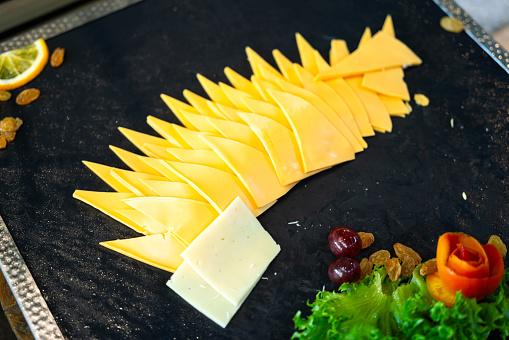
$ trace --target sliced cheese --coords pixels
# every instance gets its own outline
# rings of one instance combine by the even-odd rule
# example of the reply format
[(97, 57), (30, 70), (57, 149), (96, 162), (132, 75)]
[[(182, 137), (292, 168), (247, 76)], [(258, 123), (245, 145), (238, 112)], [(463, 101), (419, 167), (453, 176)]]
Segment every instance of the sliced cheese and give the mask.
[(330, 68), (330, 66), (327, 62), (317, 50), (314, 50), (313, 53), (315, 61), (316, 64), (318, 68), (318, 72), (322, 72)]
[(172, 144), (169, 146), (162, 144), (153, 143), (147, 140), (146, 143), (154, 144), (163, 146), (172, 147), (190, 148), (191, 147), (175, 130), (175, 126), (179, 126), (178, 125), (159, 119), (153, 116), (149, 115), (146, 120), (149, 126), (150, 126), (158, 133)]
[(389, 14), (388, 14), (384, 22), (382, 29), (383, 32), (393, 37), (395, 37), (395, 31), (393, 23), (392, 16)]
[(371, 71), (380, 70), (384, 68), (417, 65), (421, 64), (422, 60), (402, 42), (395, 38), (385, 33), (380, 31), (373, 36), (370, 40), (365, 43), (349, 55), (333, 66), (328, 71), (320, 73), (317, 78), (322, 80), (360, 74)]
[(231, 303), (235, 305), (241, 304), (252, 288), (259, 280), (269, 265), (279, 252), (280, 247), (262, 226), (242, 200), (237, 197), (228, 208), (183, 251), (181, 256), (205, 281)]
[(261, 152), (266, 153), (265, 148), (259, 139), (253, 131), (247, 125), (231, 121), (215, 119), (209, 118), (210, 122), (220, 131), (221, 135), (227, 138), (250, 146), (256, 149)]
[(334, 128), (323, 114), (307, 101), (297, 96), (279, 91), (269, 90), (271, 94), (278, 103), (292, 125), (292, 129), (296, 136), (304, 167), (304, 172), (306, 173), (335, 165), (339, 163), (354, 159), (354, 151), (346, 139)]
[[(157, 137), (139, 132), (130, 129), (119, 127), (119, 131), (132, 143), (141, 151), (143, 151), (143, 145), (146, 143), (163, 146), (168, 147), (180, 147), (174, 144), (163, 138)], [(149, 156), (151, 155), (146, 155)]]
[(160, 173), (151, 167), (144, 162), (140, 160), (140, 155), (130, 152), (120, 148), (110, 145), (110, 149), (130, 168), (134, 171), (155, 175), (160, 175)]
[(213, 134), (217, 134), (219, 133), (217, 129), (206, 119), (208, 117), (200, 114), (194, 114), (190, 112), (183, 110), (181, 110), (181, 114), (187, 119), (196, 127), (197, 131), (204, 132), (208, 132)]
[(148, 216), (147, 216), (141, 212), (134, 209), (125, 209), (121, 210), (115, 210), (118, 214), (122, 215), (136, 224), (142, 227), (147, 231), (146, 235), (153, 235), (158, 234), (165, 233), (169, 231), (165, 226), (157, 222)]
[(363, 75), (362, 86), (375, 92), (389, 96), (398, 98), (407, 101), (411, 100), (407, 85), (403, 79), (404, 75), (402, 68), (397, 67), (379, 71), (369, 72)]
[(253, 98), (253, 96), (252, 95), (248, 93), (234, 88), (226, 84), (222, 83), (219, 84), (219, 85), (221, 89), (222, 89), (224, 93), (230, 100), (233, 104), (233, 106), (241, 110), (246, 111), (247, 109), (244, 104), (242, 99), (245, 98)]
[(167, 180), (163, 177), (126, 170), (118, 169), (111, 169), (110, 173), (112, 177), (116, 179), (128, 188), (133, 193), (138, 196), (151, 196), (157, 194), (151, 190), (140, 181), (141, 179), (158, 180)]
[(197, 74), (197, 77), (200, 83), (211, 100), (217, 103), (220, 103), (227, 106), (232, 106), (233, 104), (225, 94), (222, 90), (221, 87), (200, 74)]
[(300, 33), (295, 33), (296, 40), (301, 62), (302, 67), (308, 71), (315, 76), (318, 74), (318, 69), (317, 65), (315, 61), (314, 53), (314, 49), (304, 38)]
[(365, 30), (362, 35), (358, 45), (358, 48), (365, 44), (368, 41), (372, 38), (372, 35), (370, 27), (366, 27)]
[(87, 161), (83, 161), (83, 165), (84, 164), (93, 172), (107, 184), (116, 191), (126, 193), (131, 193), (132, 191), (127, 187), (112, 176), (111, 177), (110, 171), (115, 168), (97, 163)]
[(101, 192), (80, 190), (75, 190), (73, 197), (81, 201), (90, 205), (105, 214), (129, 227), (139, 233), (146, 234), (149, 232), (139, 225), (138, 225), (123, 215), (118, 213), (119, 210), (129, 209), (129, 206), (122, 202), (123, 199), (136, 197), (136, 195), (131, 193)]
[(262, 57), (249, 47), (246, 47), (246, 53), (254, 75), (260, 76), (258, 72), (258, 68), (259, 66), (263, 66), (269, 70), (272, 74), (278, 77), (283, 78), (283, 76), (269, 63), (262, 58)]
[(293, 63), (276, 48), (272, 53), (280, 71), (283, 75), (286, 80), (291, 83), (297, 86), (301, 86), (302, 85), (293, 67)]
[(208, 149), (208, 146), (204, 143), (203, 142), (200, 136), (209, 135), (211, 134), (208, 132), (202, 132), (190, 130), (186, 128), (176, 125), (174, 125), (174, 128), (177, 133), (182, 137), (191, 148), (196, 150), (201, 149)]
[(339, 39), (334, 39), (332, 40), (331, 41), (331, 46), (329, 54), (329, 62), (331, 66), (333, 66), (350, 54), (350, 53), (345, 40)]
[(408, 114), (410, 113), (410, 111), (408, 107), (402, 99), (396, 98), (383, 95), (379, 95), (379, 97), (382, 102), (391, 116), (395, 116), (404, 117)]
[(275, 121), (289, 129), (292, 129), (286, 117), (282, 111), (279, 107), (266, 102), (255, 100), (247, 99), (244, 101), (250, 112), (262, 115)]
[(201, 233), (219, 214), (209, 203), (182, 198), (172, 197), (141, 197), (123, 200), (123, 202), (136, 210), (141, 212), (162, 225), (175, 234), (187, 244), (191, 243), (199, 233)]
[(168, 148), (166, 151), (174, 157), (176, 161), (184, 162), (185, 163), (198, 164), (211, 167), (217, 169), (234, 174), (227, 164), (212, 150), (191, 150), (172, 148)]
[(247, 93), (258, 99), (262, 99), (258, 92), (250, 80), (245, 78), (227, 66), (224, 70), (226, 76), (232, 85), (234, 87), (237, 89)]
[(172, 197), (192, 199), (198, 201), (207, 202), (196, 190), (186, 183), (182, 183), (169, 181), (147, 180), (139, 180), (148, 187), (158, 195), (162, 197)]
[(142, 148), (142, 151), (146, 154), (150, 155), (150, 157), (155, 158), (170, 160), (175, 160), (170, 158), (170, 155), (165, 151), (169, 148), (162, 146), (155, 145), (153, 144), (145, 143)]
[(179, 114), (181, 109), (187, 110), (189, 112), (199, 113), (198, 112), (198, 111), (191, 106), (187, 104), (169, 96), (164, 94), (161, 94), (161, 98), (183, 125), (190, 129), (195, 129), (195, 127), (188, 121), (183, 117)]
[(256, 88), (259, 92), (263, 99), (267, 102), (274, 105), (278, 105), (277, 104), (271, 96), (267, 93), (267, 89), (274, 89), (279, 90), (280, 88), (275, 84), (269, 82), (262, 79), (262, 76), (258, 76), (254, 75), (251, 78), (252, 83), (254, 84)]
[(355, 77), (344, 78), (347, 83), (357, 95), (364, 107), (368, 115), (371, 124), (374, 130), (381, 132), (392, 132), (392, 122), (389, 113), (376, 93), (362, 87), (362, 76), (358, 76)]
[(228, 139), (208, 136), (203, 138), (216, 154), (218, 154), (226, 164), (230, 167), (250, 193), (258, 207), (264, 206), (286, 194), (293, 186), (292, 185), (282, 186), (279, 181), (269, 156), (265, 153), (261, 152), (250, 146)]
[(183, 90), (183, 94), (186, 99), (200, 114), (213, 117), (216, 118), (220, 118), (225, 119), (225, 117), (217, 112), (211, 109), (208, 104), (208, 100), (188, 90)]
[[(243, 112), (237, 108), (233, 108), (225, 106), (220, 104), (216, 104), (216, 106), (228, 119), (229, 120), (239, 123), (244, 123), (242, 119), (238, 116), (238, 112)], [(241, 100), (245, 103), (244, 99)]]
[(183, 260), (180, 256), (185, 248), (178, 240), (175, 236), (170, 233), (151, 235), (127, 239), (114, 240), (100, 243), (100, 245), (119, 253), (144, 263), (173, 273), (182, 264)]
[(173, 182), (179, 182), (184, 183), (184, 182), (180, 177), (176, 175), (166, 167), (163, 164), (165, 160), (157, 159), (159, 158), (144, 157), (140, 156), (140, 161), (144, 163), (158, 173), (158, 175), (163, 176), (167, 179)]

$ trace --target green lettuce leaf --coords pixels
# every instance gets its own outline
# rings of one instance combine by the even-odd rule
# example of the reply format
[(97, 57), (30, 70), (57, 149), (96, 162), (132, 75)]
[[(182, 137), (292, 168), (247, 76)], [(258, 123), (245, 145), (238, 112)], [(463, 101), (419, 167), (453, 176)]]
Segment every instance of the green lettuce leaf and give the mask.
[(371, 275), (358, 283), (352, 284), (343, 284), (338, 291), (319, 291), (314, 302), (307, 304), (311, 309), (311, 314), (305, 318), (299, 310), (294, 318), (296, 331), (291, 339), (399, 339), (403, 338), (419, 340), (423, 339), (486, 339), (492, 331), (497, 331), (504, 340), (509, 334), (509, 271), (505, 271), (503, 280), (495, 292), (479, 302), (474, 299), (467, 299), (458, 293), (455, 307), (447, 307), (441, 302), (435, 302), (427, 290), (425, 278), (419, 274), (420, 265), (415, 269), (411, 278), (401, 279), (395, 282), (390, 281), (384, 267), (375, 267)]

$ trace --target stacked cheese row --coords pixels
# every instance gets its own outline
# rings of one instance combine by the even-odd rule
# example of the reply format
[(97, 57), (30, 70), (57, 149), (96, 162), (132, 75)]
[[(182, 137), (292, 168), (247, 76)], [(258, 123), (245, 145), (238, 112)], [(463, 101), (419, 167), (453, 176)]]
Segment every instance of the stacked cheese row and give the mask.
[(404, 116), (410, 112), (408, 89), (403, 79), (403, 67), (420, 64), (421, 60), (395, 36), (390, 15), (379, 33), (372, 36), (367, 28), (356, 51), (350, 54), (343, 40), (332, 40), (329, 63), (300, 35), (296, 34), (301, 64), (292, 63), (278, 50), (273, 51), (278, 70), (264, 60), (250, 48), (246, 50), (253, 74), (249, 80), (227, 67), (225, 73), (232, 86), (222, 83), (216, 84), (198, 74), (198, 79), (210, 100), (185, 90), (186, 103), (165, 95), (161, 97), (181, 122), (182, 126), (149, 116), (146, 121), (162, 137), (158, 137), (123, 128), (119, 129), (145, 156), (140, 155), (115, 147), (110, 147), (132, 171), (84, 161), (88, 167), (117, 192), (75, 191), (74, 197), (91, 205), (145, 236), (100, 243), (111, 249), (164, 270), (175, 272), (184, 262), (182, 254), (207, 227), (223, 213), (235, 198), (239, 197), (255, 216), (264, 212), (300, 180), (340, 163), (354, 159), (356, 153), (368, 147), (364, 137), (392, 130), (391, 115)]

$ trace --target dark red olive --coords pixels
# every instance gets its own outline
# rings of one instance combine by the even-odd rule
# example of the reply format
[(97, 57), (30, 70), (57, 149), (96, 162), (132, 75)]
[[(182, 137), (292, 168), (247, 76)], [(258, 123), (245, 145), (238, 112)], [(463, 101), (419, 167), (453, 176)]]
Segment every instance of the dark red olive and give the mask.
[(349, 228), (345, 227), (335, 227), (329, 234), (328, 238), (329, 246), (332, 252), (338, 257), (349, 257), (353, 258), (358, 255), (362, 247), (362, 242), (360, 236), (353, 230)]
[(330, 265), (328, 271), (329, 278), (336, 284), (340, 285), (346, 282), (354, 283), (360, 279), (361, 271), (359, 263), (354, 259), (346, 257), (341, 257), (334, 260)]

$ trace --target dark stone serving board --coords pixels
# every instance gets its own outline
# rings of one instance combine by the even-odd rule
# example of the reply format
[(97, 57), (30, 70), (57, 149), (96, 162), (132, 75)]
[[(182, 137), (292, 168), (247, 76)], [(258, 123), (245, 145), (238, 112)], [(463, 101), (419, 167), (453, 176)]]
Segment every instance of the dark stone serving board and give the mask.
[[(447, 231), (464, 231), (485, 242), (492, 233), (509, 242), (508, 139), (509, 80), (507, 75), (468, 35), (444, 32), (438, 24), (444, 13), (431, 1), (391, 0), (369, 1), (145, 1), (47, 41), (51, 51), (58, 46), (66, 49), (65, 63), (59, 68), (46, 67), (40, 76), (27, 86), (42, 90), (39, 100), (22, 108), (12, 100), (0, 103), (0, 117), (15, 116), (25, 120), (14, 142), (0, 152), (0, 212), (66, 339), (288, 339), (294, 331), (292, 318), (298, 310), (309, 311), (305, 301), (314, 299), (317, 290), (338, 288), (328, 279), (327, 268), (334, 255), (328, 250), (327, 235), (333, 227), (342, 225), (375, 234), (375, 245), (359, 254), (364, 257), (378, 249), (392, 249), (392, 244), (399, 241), (417, 250), (425, 260), (433, 257), (438, 236)], [(197, 72), (217, 82), (227, 82), (222, 69), (228, 65), (246, 77), (251, 74), (244, 50), (248, 45), (274, 65), (270, 52), (277, 47), (294, 62), (299, 62), (294, 33), (299, 32), (326, 57), (332, 37), (345, 39), (353, 51), (366, 25), (379, 30), (387, 14), (392, 14), (397, 36), (422, 58), (423, 65), (405, 70), (405, 78), (412, 94), (421, 92), (432, 100), (428, 108), (412, 104), (414, 111), (406, 118), (393, 118), (394, 132), (366, 138), (370, 147), (351, 161), (304, 180), (258, 219), (283, 249), (225, 330), (219, 327), (184, 302), (165, 285), (171, 274), (135, 261), (99, 246), (101, 241), (138, 236), (135, 232), (71, 196), (75, 189), (106, 191), (112, 190), (82, 164), (83, 160), (127, 168), (108, 148), (108, 144), (137, 151), (116, 128), (125, 127), (156, 135), (146, 123), (147, 114), (175, 123), (179, 122), (158, 96), (163, 93), (183, 100), (182, 92), (185, 88), (205, 96), (195, 76)]]

